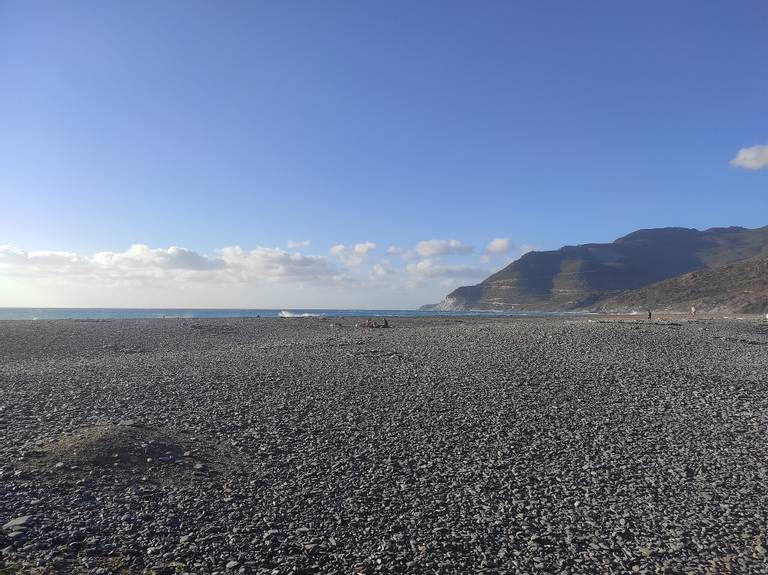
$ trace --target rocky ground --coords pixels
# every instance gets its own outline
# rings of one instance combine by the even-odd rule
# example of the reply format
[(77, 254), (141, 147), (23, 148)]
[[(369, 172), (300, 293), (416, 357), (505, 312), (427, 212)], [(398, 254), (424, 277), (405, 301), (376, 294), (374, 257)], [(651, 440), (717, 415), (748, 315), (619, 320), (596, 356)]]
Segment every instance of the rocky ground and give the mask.
[(331, 320), (293, 319), (0, 322), (0, 573), (504, 573), (768, 573), (768, 326), (754, 321), (601, 321), (582, 319), (397, 320), (392, 329), (353, 328), (354, 320)]

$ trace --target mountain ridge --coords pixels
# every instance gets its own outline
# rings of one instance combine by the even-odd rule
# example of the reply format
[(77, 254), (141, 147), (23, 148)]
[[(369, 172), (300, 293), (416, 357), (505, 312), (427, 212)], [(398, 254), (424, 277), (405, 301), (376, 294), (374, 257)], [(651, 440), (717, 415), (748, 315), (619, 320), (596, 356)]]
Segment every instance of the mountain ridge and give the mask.
[(698, 270), (715, 268), (768, 253), (768, 226), (752, 229), (734, 226), (710, 228), (702, 231), (691, 228), (673, 227), (637, 230), (608, 243), (593, 243), (562, 247), (557, 250), (529, 252), (476, 285), (458, 287), (431, 309), (448, 311), (490, 310), (507, 311), (513, 310), (564, 311), (594, 308), (599, 302), (627, 291), (641, 288)]

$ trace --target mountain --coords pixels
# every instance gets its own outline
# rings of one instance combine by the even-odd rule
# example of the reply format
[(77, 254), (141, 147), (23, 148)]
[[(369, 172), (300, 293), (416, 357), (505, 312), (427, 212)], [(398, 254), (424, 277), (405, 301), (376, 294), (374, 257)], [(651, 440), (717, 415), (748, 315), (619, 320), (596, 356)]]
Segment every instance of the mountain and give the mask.
[(623, 291), (637, 289), (696, 270), (714, 268), (768, 253), (768, 226), (755, 229), (736, 227), (707, 229), (703, 231), (685, 228), (664, 228), (639, 230), (609, 243), (566, 246), (554, 251), (529, 252), (477, 285), (461, 287), (448, 294), (435, 308), (441, 310), (570, 310), (587, 308)]
[(712, 269), (705, 269), (689, 273), (639, 289), (625, 292), (598, 302), (595, 308), (600, 311), (619, 312), (650, 309), (664, 311), (689, 311), (692, 304), (696, 306), (697, 310), (706, 312), (760, 314), (768, 313), (768, 253), (756, 257)]

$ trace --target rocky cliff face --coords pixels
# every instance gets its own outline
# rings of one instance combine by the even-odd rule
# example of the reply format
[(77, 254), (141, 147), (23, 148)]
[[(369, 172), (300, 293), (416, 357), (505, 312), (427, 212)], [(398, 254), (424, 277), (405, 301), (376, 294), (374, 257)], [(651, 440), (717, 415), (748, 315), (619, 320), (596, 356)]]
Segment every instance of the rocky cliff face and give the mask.
[(768, 226), (759, 229), (732, 228), (714, 228), (703, 231), (683, 228), (663, 228), (636, 231), (611, 243), (567, 246), (554, 251), (530, 252), (477, 285), (460, 287), (449, 294), (435, 309), (450, 311), (477, 310), (571, 310), (594, 307), (598, 302), (627, 290), (637, 289), (692, 271), (718, 267), (768, 252)]

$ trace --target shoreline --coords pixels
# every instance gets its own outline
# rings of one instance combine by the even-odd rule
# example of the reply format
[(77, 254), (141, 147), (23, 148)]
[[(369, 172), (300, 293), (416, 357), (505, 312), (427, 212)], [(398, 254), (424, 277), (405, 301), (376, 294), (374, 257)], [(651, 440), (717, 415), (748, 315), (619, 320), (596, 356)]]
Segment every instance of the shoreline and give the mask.
[(421, 315), (416, 316), (384, 314), (362, 314), (324, 315), (314, 314), (286, 316), (226, 316), (216, 317), (212, 316), (122, 317), (68, 317), (46, 318), (0, 318), (0, 328), (6, 324), (20, 323), (71, 322), (137, 322), (158, 321), (162, 322), (181, 321), (272, 321), (276, 320), (287, 321), (329, 321), (351, 319), (357, 320), (371, 318), (377, 319), (386, 318), (394, 322), (409, 321), (459, 320), (475, 322), (515, 321), (534, 320), (571, 321), (575, 320), (594, 321), (633, 321), (637, 322), (662, 321), (731, 321), (768, 322), (766, 316), (759, 314), (717, 314), (699, 313), (694, 317), (687, 313), (679, 312), (653, 312), (650, 320), (643, 313), (635, 313), (559, 312), (526, 312), (519, 315), (489, 314), (483, 315), (468, 313), (453, 312), (449, 314)]

